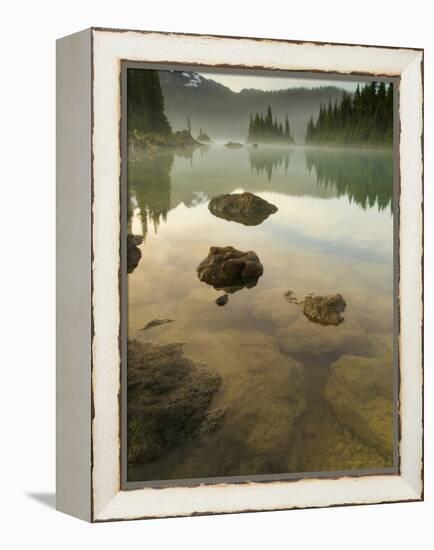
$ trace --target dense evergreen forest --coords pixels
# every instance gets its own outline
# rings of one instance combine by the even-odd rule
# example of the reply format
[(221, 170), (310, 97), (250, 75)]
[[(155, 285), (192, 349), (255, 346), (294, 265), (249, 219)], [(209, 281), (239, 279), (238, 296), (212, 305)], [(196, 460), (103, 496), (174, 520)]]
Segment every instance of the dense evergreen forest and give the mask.
[(358, 85), (354, 94), (344, 92), (339, 103), (335, 101), (333, 106), (330, 100), (327, 106), (321, 103), (318, 117), (315, 123), (312, 115), (307, 127), (305, 143), (320, 144), (332, 143), (341, 144), (359, 144), (388, 145), (393, 143), (393, 87), (391, 83), (386, 87), (385, 83), (370, 82), (361, 88)]
[(164, 101), (158, 72), (154, 70), (132, 69), (128, 69), (127, 74), (127, 114), (128, 136), (132, 137), (136, 131), (144, 134), (153, 132), (161, 134), (171, 134), (171, 128), (164, 111)]
[(285, 117), (285, 125), (278, 121), (276, 117), (273, 118), (271, 107), (268, 106), (266, 115), (256, 113), (255, 116), (251, 115), (249, 124), (247, 142), (251, 143), (256, 142), (260, 143), (265, 142), (272, 142), (295, 143), (291, 133), (288, 118), (288, 116)]

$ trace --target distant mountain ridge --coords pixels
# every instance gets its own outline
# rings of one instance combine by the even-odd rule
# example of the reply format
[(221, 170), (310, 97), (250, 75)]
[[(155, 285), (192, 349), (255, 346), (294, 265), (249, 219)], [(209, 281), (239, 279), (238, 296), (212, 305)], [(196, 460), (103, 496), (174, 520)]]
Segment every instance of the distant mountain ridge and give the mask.
[(265, 113), (269, 104), (278, 119), (284, 119), (287, 113), (295, 142), (304, 143), (308, 121), (312, 115), (316, 117), (319, 111), (320, 104), (341, 99), (344, 90), (335, 86), (327, 86), (316, 88), (292, 88), (274, 91), (266, 91), (250, 88), (235, 92), (222, 84), (195, 72), (187, 71), (159, 71), (160, 81), (164, 98), (165, 112), (171, 125), (174, 130), (187, 128), (187, 116), (191, 120), (192, 135), (197, 135), (201, 127), (213, 140), (237, 139), (243, 141), (247, 138), (250, 114)]
[(233, 93), (229, 88), (211, 79), (206, 78), (196, 72), (178, 71), (159, 71), (160, 81), (162, 87), (167, 86), (181, 86), (191, 88), (199, 88), (209, 90), (218, 90)]

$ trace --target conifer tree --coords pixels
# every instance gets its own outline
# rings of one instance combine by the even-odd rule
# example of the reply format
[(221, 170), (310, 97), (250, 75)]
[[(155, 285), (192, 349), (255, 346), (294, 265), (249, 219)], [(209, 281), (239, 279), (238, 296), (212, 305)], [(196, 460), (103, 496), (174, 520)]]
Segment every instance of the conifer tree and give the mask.
[(158, 71), (147, 69), (128, 69), (127, 74), (127, 108), (128, 134), (132, 135), (135, 130), (144, 133), (156, 132), (164, 134), (171, 134), (171, 128), (164, 112), (164, 101), (159, 78)]
[(273, 117), (272, 109), (268, 105), (266, 115), (257, 113), (253, 117), (252, 113), (250, 116), (248, 130), (247, 142), (273, 142), (294, 143), (294, 141), (290, 131), (288, 117), (285, 118), (285, 127), (283, 123), (278, 121), (277, 117)]
[(339, 105), (336, 101), (333, 107), (330, 101), (327, 106), (321, 103), (316, 121), (311, 116), (306, 129), (306, 143), (330, 143), (353, 144), (365, 143), (381, 145), (386, 144), (391, 144), (393, 140), (393, 83), (386, 86), (384, 82), (378, 83), (373, 81), (362, 87), (358, 85), (353, 95), (344, 90)]
[(290, 137), (290, 128), (288, 119), (288, 115), (286, 113), (285, 120), (285, 138), (289, 139)]

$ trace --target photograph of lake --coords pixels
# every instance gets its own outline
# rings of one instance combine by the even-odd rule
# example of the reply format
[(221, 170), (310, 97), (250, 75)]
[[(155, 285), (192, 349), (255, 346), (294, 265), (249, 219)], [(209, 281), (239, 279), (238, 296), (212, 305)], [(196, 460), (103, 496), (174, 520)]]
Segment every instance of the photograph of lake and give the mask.
[(273, 479), (286, 476), (391, 473), (397, 469), (397, 369), (395, 360), (394, 203), (395, 160), (394, 143), (394, 85), (391, 81), (351, 80), (321, 76), (294, 77), (274, 72), (157, 70), (136, 64), (126, 67), (124, 123), (125, 204), (126, 300), (126, 479), (129, 483), (222, 478)]

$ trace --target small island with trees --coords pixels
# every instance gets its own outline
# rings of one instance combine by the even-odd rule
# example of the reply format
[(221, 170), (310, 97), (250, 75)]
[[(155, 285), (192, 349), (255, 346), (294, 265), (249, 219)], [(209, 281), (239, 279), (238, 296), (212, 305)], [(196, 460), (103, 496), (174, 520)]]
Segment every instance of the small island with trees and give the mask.
[(278, 121), (276, 117), (274, 117), (270, 106), (268, 106), (266, 115), (257, 112), (254, 116), (250, 114), (250, 119), (248, 131), (247, 142), (250, 143), (279, 143), (294, 144), (294, 138), (292, 137), (287, 114), (284, 123)]
[(211, 143), (212, 141), (208, 134), (201, 128), (198, 135), (196, 139), (200, 142), (203, 143)]

